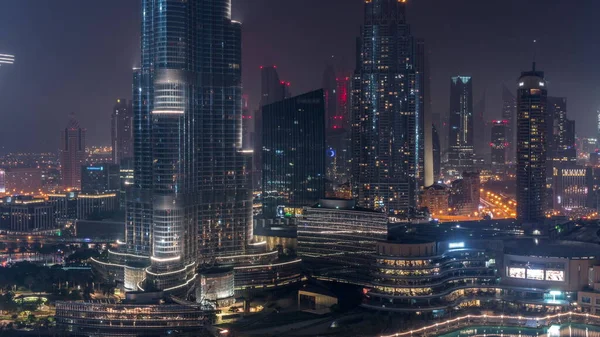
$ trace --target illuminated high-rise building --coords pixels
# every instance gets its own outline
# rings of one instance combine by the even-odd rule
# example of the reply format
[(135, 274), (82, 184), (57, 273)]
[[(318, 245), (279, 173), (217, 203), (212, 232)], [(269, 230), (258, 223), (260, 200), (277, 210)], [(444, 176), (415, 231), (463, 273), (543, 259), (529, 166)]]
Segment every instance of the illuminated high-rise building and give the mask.
[(507, 153), (508, 141), (507, 137), (508, 121), (506, 120), (493, 120), (491, 127), (491, 140), (490, 144), (491, 148), (491, 163), (492, 167), (495, 172), (503, 172), (504, 170), (507, 158)]
[(61, 169), (62, 187), (65, 189), (72, 189), (79, 190), (81, 187), (81, 167), (85, 161), (85, 140), (86, 130), (81, 128), (77, 120), (75, 119), (74, 114), (71, 114), (69, 122), (65, 129), (61, 131), (61, 144), (60, 153)]
[(546, 205), (546, 165), (547, 107), (547, 90), (543, 72), (535, 70), (535, 62), (532, 70), (523, 72), (518, 80), (517, 99), (517, 198), (517, 218), (525, 222), (534, 222), (544, 218), (544, 213)]
[[(350, 148), (350, 104), (349, 98), (350, 82), (350, 77), (339, 77), (334, 78), (335, 84), (335, 89), (328, 92), (324, 89), (325, 99), (326, 121), (326, 143), (327, 151), (326, 166), (327, 178), (334, 184), (338, 185), (346, 183), (350, 177), (350, 165), (351, 161)], [(334, 95), (335, 100), (332, 104), (330, 95)], [(327, 113), (331, 109), (335, 109), (334, 113)]]
[(421, 75), (416, 68), (416, 42), (410, 31), (405, 15), (406, 5), (405, 1), (389, 0), (371, 0), (364, 3), (364, 21), (359, 42), (359, 57), (353, 79), (352, 102), (352, 179), (353, 191), (360, 207), (385, 210), (389, 213), (405, 213), (417, 206), (417, 181), (419, 173), (419, 155), (420, 143), (423, 138), (419, 126)]
[(111, 135), (112, 157), (112, 162), (115, 164), (120, 164), (121, 160), (131, 158), (133, 157), (133, 133), (132, 126), (133, 118), (132, 103), (123, 98), (121, 98), (116, 101), (111, 117)]
[(464, 171), (468, 171), (473, 169), (474, 161), (474, 123), (472, 78), (468, 76), (456, 76), (451, 78), (450, 89), (450, 105), (449, 130), (448, 169), (455, 175), (459, 175)]
[[(244, 253), (248, 243), (252, 238), (252, 206), (249, 187), (248, 157), (242, 150), (241, 35), (241, 24), (231, 20), (231, 0), (142, 0), (141, 68), (134, 71), (134, 183), (128, 198), (126, 232), (127, 259), (134, 263), (125, 268), (125, 287), (175, 291), (186, 288), (195, 278), (194, 272), (199, 263), (212, 263), (217, 256)], [(142, 285), (132, 281), (146, 279)], [(144, 262), (148, 268), (139, 269)]]

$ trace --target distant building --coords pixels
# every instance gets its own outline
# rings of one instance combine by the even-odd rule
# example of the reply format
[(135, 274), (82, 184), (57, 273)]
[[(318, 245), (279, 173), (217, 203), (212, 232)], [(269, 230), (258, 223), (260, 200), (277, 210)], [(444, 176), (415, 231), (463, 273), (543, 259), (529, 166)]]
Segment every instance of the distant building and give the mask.
[(492, 169), (497, 173), (504, 172), (507, 161), (507, 153), (509, 145), (508, 134), (508, 120), (493, 120), (491, 128), (491, 140), (490, 144), (491, 148), (491, 161)]
[(56, 218), (61, 221), (84, 220), (96, 217), (104, 217), (119, 209), (118, 192), (92, 193), (67, 192), (65, 193), (54, 193), (48, 195), (49, 200), (55, 202), (55, 210)]
[(442, 149), (440, 141), (441, 137), (440, 133), (438, 132), (438, 128), (434, 125), (432, 125), (432, 143), (433, 159), (433, 163), (434, 181), (438, 181), (441, 176), (441, 171)]
[(516, 146), (516, 134), (517, 108), (517, 103), (515, 95), (503, 84), (502, 91), (502, 119), (507, 121), (506, 133), (506, 137), (508, 142), (507, 153), (508, 154), (507, 161), (510, 162), (515, 162)]
[(6, 192), (14, 195), (25, 194), (39, 194), (43, 188), (42, 177), (43, 173), (42, 169), (34, 168), (10, 168), (5, 170), (5, 188)]
[(587, 172), (593, 169), (575, 165), (570, 167), (562, 167), (555, 170), (556, 174), (555, 178), (555, 188), (553, 204), (555, 209), (570, 211), (579, 209), (586, 208), (588, 204), (588, 194), (589, 190), (588, 181), (589, 173)]
[(443, 185), (439, 184), (435, 184), (429, 187), (426, 187), (421, 197), (421, 207), (427, 207), (432, 217), (449, 213), (448, 209), (449, 207), (450, 189)]
[(518, 81), (517, 97), (518, 101), (517, 144), (517, 218), (525, 222), (534, 222), (543, 219), (546, 206), (546, 177), (547, 125), (546, 121), (547, 113), (547, 90), (543, 72), (535, 70), (535, 62), (532, 71), (523, 71)]
[(334, 76), (335, 88), (325, 92), (326, 120), (327, 126), (326, 130), (327, 162), (327, 177), (332, 183), (337, 185), (345, 183), (349, 180), (351, 159), (350, 150), (350, 136), (349, 93), (349, 77), (335, 78)]
[(116, 100), (111, 117), (111, 136), (112, 158), (112, 162), (115, 164), (120, 164), (121, 160), (133, 157), (133, 113), (132, 102), (122, 98)]
[(0, 228), (4, 230), (24, 232), (28, 232), (38, 230), (45, 230), (55, 228), (56, 224), (54, 213), (54, 204), (41, 198), (36, 198), (25, 196), (13, 196), (0, 199)]
[(116, 164), (97, 164), (95, 165), (82, 166), (81, 169), (82, 184), (81, 191), (84, 193), (102, 193), (110, 191), (119, 191), (121, 183), (120, 180), (120, 167)]
[(4, 169), (0, 169), (0, 193), (6, 193), (6, 182), (5, 178), (6, 176), (6, 172)]
[(452, 193), (449, 207), (452, 208), (452, 212), (457, 215), (472, 215), (479, 210), (480, 198), (480, 176), (479, 172), (463, 172), (462, 179), (459, 179), (452, 182)]
[(291, 215), (299, 213), (303, 206), (312, 205), (325, 195), (325, 131), (324, 98), (322, 89), (271, 104), (263, 106), (263, 139), (262, 143), (263, 177), (262, 182), (263, 214), (268, 217)]
[(82, 128), (72, 114), (70, 120), (66, 128), (61, 133), (61, 140), (60, 157), (61, 167), (62, 187), (65, 189), (72, 189), (79, 190), (81, 187), (81, 167), (85, 161), (85, 151), (86, 147), (85, 140), (86, 130)]
[(465, 170), (472, 170), (474, 166), (474, 134), (473, 97), (472, 78), (468, 76), (456, 76), (451, 78), (450, 89), (450, 106), (449, 129), (448, 172), (452, 175), (457, 176)]

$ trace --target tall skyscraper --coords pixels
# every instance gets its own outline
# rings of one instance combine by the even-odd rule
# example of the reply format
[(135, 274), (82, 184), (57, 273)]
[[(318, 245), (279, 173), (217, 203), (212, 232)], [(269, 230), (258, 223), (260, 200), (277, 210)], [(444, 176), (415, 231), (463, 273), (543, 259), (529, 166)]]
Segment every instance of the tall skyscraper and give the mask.
[(532, 222), (543, 219), (546, 203), (546, 147), (547, 125), (546, 121), (547, 115), (547, 94), (546, 83), (543, 71), (536, 71), (534, 62), (532, 71), (523, 71), (518, 81), (517, 102), (517, 217), (524, 222)]
[(61, 167), (62, 187), (65, 189), (73, 189), (80, 190), (81, 186), (81, 168), (85, 161), (85, 140), (86, 130), (80, 127), (79, 123), (75, 118), (74, 114), (71, 114), (69, 122), (66, 127), (61, 133), (61, 142), (60, 155)]
[(262, 112), (262, 107), (282, 100), (291, 96), (289, 88), (289, 82), (281, 81), (276, 66), (261, 66), (261, 97), (259, 109), (256, 112), (254, 120), (255, 126), (255, 137), (253, 163), (253, 189), (260, 189), (262, 185), (262, 166), (263, 162), (262, 157), (263, 148), (262, 143), (262, 125), (263, 121)]
[(247, 244), (252, 238), (252, 206), (247, 168), (248, 158), (242, 150), (241, 41), (241, 24), (231, 20), (231, 0), (195, 0), (183, 1), (161, 0), (142, 0), (141, 68), (134, 72), (134, 153), (135, 157), (134, 186), (128, 199), (126, 238), (129, 259), (137, 260), (131, 268), (125, 268), (125, 282), (128, 287), (128, 273), (138, 273), (140, 260), (149, 262), (148, 268), (143, 270), (146, 289), (158, 289), (172, 292), (182, 289), (194, 279), (194, 272), (199, 263), (212, 262), (217, 255), (244, 254)]
[(491, 162), (492, 168), (495, 172), (499, 173), (504, 171), (506, 163), (508, 142), (507, 138), (508, 120), (493, 120), (491, 127), (491, 140), (490, 144), (491, 148)]
[(121, 160), (131, 158), (133, 157), (133, 133), (132, 126), (133, 118), (132, 103), (127, 101), (128, 100), (122, 98), (117, 100), (111, 116), (111, 135), (112, 157), (113, 164), (120, 164)]
[(508, 138), (507, 159), (510, 162), (515, 162), (516, 148), (516, 131), (517, 109), (517, 103), (515, 95), (503, 84), (502, 91), (502, 120), (508, 121), (506, 132), (507, 131), (506, 137)]
[(441, 178), (441, 156), (442, 155), (440, 139), (440, 135), (434, 123), (432, 126), (432, 142), (433, 164), (434, 180), (437, 181)]
[(474, 161), (474, 128), (473, 101), (472, 78), (467, 76), (457, 76), (451, 78), (450, 93), (449, 139), (448, 165), (450, 170), (456, 175), (473, 169)]
[(263, 107), (263, 193), (263, 213), (266, 217), (285, 216), (293, 216), (300, 213), (303, 206), (311, 206), (325, 195), (325, 108), (323, 90), (317, 90), (268, 105)]
[[(324, 90), (326, 118), (326, 131), (325, 129), (327, 154), (326, 161), (326, 172), (328, 180), (332, 183), (332, 186), (344, 184), (350, 179), (350, 164), (351, 160), (350, 141), (350, 101), (349, 97), (350, 85), (350, 78), (342, 76), (332, 78), (335, 83), (334, 89)], [(329, 71), (326, 70), (323, 81), (325, 85), (329, 79)], [(332, 86), (331, 82), (326, 85)]]
[(417, 179), (419, 172), (418, 142), (422, 140), (422, 135), (419, 135), (420, 89), (421, 74), (416, 70), (415, 57), (416, 42), (411, 33), (405, 17), (406, 2), (394, 0), (371, 0), (364, 3), (365, 16), (359, 47), (360, 55), (353, 80), (352, 105), (353, 110), (352, 131), (352, 181), (354, 193), (360, 206), (366, 208), (382, 209), (390, 213), (404, 213), (417, 206)]

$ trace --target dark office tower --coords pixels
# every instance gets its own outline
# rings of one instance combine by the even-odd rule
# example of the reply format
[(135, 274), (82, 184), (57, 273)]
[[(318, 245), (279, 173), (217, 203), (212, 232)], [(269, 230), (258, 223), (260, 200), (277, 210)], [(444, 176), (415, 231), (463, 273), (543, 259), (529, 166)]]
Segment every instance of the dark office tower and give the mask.
[(249, 107), (249, 99), (248, 95), (243, 95), (242, 98), (242, 144), (244, 149), (248, 149), (250, 150), (254, 148), (253, 146), (254, 125), (253, 115)]
[[(247, 158), (242, 152), (241, 35), (241, 25), (230, 18), (231, 0), (142, 0), (141, 68), (134, 73), (134, 94), (135, 160), (134, 187), (128, 200), (126, 239), (130, 259), (149, 257), (149, 268), (145, 269), (146, 289), (173, 291), (184, 290), (191, 281), (198, 263), (213, 262), (216, 255), (244, 253), (248, 241), (252, 239), (252, 206), (246, 172)], [(140, 270), (137, 264), (126, 268), (125, 281)]]
[(451, 78), (450, 95), (449, 136), (448, 163), (449, 170), (454, 175), (458, 175), (464, 171), (468, 171), (472, 169), (474, 164), (474, 128), (472, 78), (467, 76), (457, 76)]
[(115, 164), (120, 164), (121, 160), (133, 157), (133, 139), (132, 124), (133, 118), (132, 103), (127, 101), (128, 100), (122, 98), (117, 100), (111, 116), (111, 135), (112, 157), (112, 162)]
[(436, 127), (434, 123), (432, 126), (432, 138), (433, 160), (434, 180), (437, 181), (440, 179), (441, 173), (441, 151), (440, 136)]
[(547, 90), (543, 72), (535, 70), (535, 62), (531, 71), (522, 72), (521, 76), (518, 81), (517, 100), (517, 202), (517, 217), (524, 222), (533, 222), (544, 218), (544, 213), (546, 202), (546, 139)]
[(405, 19), (405, 9), (406, 3), (395, 0), (371, 0), (364, 3), (365, 17), (361, 38), (359, 42), (360, 56), (353, 80), (352, 107), (352, 177), (353, 191), (360, 207), (384, 210), (389, 213), (404, 213), (415, 207), (417, 202), (418, 150), (418, 126), (420, 75), (415, 68), (415, 41), (410, 32), (410, 28)]
[(85, 161), (85, 140), (86, 130), (80, 127), (79, 123), (75, 118), (74, 114), (70, 114), (70, 120), (67, 126), (61, 133), (61, 144), (60, 155), (61, 167), (62, 187), (65, 189), (70, 189), (81, 190), (81, 167)]
[(506, 163), (506, 158), (508, 142), (507, 138), (508, 120), (493, 120), (491, 127), (491, 163), (493, 171), (497, 173), (500, 173), (504, 171)]
[(104, 164), (94, 164), (81, 167), (82, 186), (80, 190), (84, 193), (103, 193), (111, 191), (118, 192), (121, 186), (120, 173), (120, 167), (116, 164), (102, 163)]
[(262, 107), (269, 104), (281, 101), (282, 100), (289, 96), (289, 90), (286, 82), (281, 81), (278, 74), (276, 66), (261, 66), (261, 97), (259, 105), (259, 108), (254, 117), (255, 133), (254, 151), (252, 167), (253, 171), (252, 185), (255, 190), (262, 188), (262, 137)]
[(508, 143), (507, 154), (507, 161), (511, 162), (515, 162), (516, 148), (516, 136), (517, 104), (516, 98), (512, 92), (503, 84), (502, 91), (502, 120), (508, 121), (507, 130), (506, 128), (507, 134)]
[(263, 200), (263, 214), (268, 217), (294, 215), (301, 211), (302, 207), (313, 205), (324, 196), (325, 162), (325, 111), (323, 90), (318, 90), (271, 104), (263, 107), (263, 186), (262, 190)]

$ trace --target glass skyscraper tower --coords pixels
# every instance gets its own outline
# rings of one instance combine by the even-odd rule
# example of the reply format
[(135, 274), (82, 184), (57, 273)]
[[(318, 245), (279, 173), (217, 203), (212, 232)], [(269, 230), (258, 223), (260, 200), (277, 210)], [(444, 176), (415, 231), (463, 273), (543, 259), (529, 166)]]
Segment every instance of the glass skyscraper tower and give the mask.
[(231, 0), (142, 0), (141, 68), (134, 70), (133, 97), (135, 182), (128, 200), (126, 231), (126, 255), (125, 282), (127, 287), (128, 272), (145, 264), (144, 274), (129, 279), (145, 279), (138, 288), (173, 291), (193, 282), (196, 268), (205, 263), (212, 264), (216, 256), (244, 253), (248, 242), (252, 239), (252, 209), (249, 174), (249, 156), (242, 150), (241, 24), (231, 20)]
[(529, 223), (543, 220), (546, 204), (546, 185), (547, 119), (547, 89), (543, 71), (536, 71), (534, 62), (532, 71), (522, 72), (518, 81), (517, 98), (517, 215), (518, 219)]
[(403, 213), (416, 206), (417, 181), (421, 172), (419, 168), (422, 136), (421, 95), (421, 75), (417, 66), (417, 44), (410, 32), (410, 28), (405, 19), (405, 2), (396, 0), (366, 0), (365, 5), (365, 20), (359, 41), (357, 67), (353, 78), (352, 97), (352, 176), (353, 192), (357, 198), (359, 207), (381, 209), (391, 213)]

